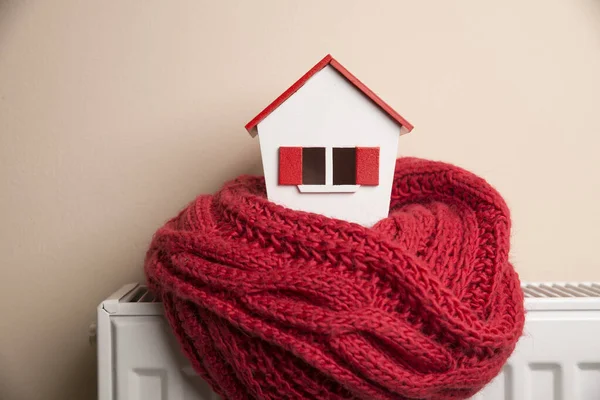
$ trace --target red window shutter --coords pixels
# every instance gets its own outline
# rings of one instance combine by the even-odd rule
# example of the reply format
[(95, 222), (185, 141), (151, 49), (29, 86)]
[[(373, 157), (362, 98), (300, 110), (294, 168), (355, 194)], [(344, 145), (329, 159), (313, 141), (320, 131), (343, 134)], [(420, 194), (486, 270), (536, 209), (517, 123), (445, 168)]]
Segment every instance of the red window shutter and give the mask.
[(279, 147), (279, 185), (298, 185), (302, 184), (302, 147)]
[(356, 184), (361, 185), (375, 186), (379, 184), (379, 153), (380, 149), (377, 147), (356, 147)]

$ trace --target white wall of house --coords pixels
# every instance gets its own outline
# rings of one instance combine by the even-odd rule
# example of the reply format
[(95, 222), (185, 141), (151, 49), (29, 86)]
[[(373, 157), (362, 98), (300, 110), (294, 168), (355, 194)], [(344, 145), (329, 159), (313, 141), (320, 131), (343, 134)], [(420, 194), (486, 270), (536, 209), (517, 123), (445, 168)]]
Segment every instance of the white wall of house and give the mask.
[[(312, 77), (293, 95), (258, 125), (258, 132), (268, 197), (272, 201), (292, 209), (318, 213), (334, 218), (346, 220), (369, 226), (388, 215), (390, 196), (400, 130), (400, 126), (333, 68), (328, 65)], [(327, 165), (327, 180), (331, 183), (331, 147), (380, 147), (379, 186), (362, 186), (352, 193), (301, 193), (297, 187), (278, 185), (278, 150), (280, 146), (327, 147), (328, 160)]]

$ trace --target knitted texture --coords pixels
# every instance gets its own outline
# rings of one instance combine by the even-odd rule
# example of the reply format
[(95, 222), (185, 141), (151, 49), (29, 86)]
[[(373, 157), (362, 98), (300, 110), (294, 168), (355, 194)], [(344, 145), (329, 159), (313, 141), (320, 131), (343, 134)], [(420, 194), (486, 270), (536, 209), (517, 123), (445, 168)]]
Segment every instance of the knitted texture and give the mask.
[(403, 157), (396, 162), (389, 217), (370, 228), (314, 214), (287, 209), (266, 200), (264, 178), (243, 176), (226, 184), (216, 195), (202, 195), (156, 232), (146, 258), (145, 271), (150, 289), (163, 301), (168, 321), (195, 370), (226, 400), (271, 399), (465, 399), (475, 394), (498, 374), (521, 336), (524, 322), (523, 294), (517, 274), (508, 260), (510, 227), (509, 209), (498, 193), (487, 182), (464, 170), (448, 164)]

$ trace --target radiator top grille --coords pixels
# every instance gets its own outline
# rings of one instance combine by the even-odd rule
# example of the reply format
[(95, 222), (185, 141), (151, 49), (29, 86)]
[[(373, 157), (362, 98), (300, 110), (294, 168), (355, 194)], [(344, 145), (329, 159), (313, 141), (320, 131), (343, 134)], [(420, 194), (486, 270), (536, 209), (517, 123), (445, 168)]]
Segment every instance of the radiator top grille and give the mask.
[(588, 298), (592, 297), (595, 298), (600, 297), (600, 284), (596, 283), (530, 283), (522, 285), (526, 299), (527, 298)]
[(153, 303), (157, 301), (154, 295), (148, 290), (146, 286), (140, 285), (133, 290), (120, 300), (120, 302), (131, 303)]
[[(525, 298), (600, 298), (600, 283), (525, 283), (522, 286)], [(158, 301), (154, 295), (144, 286), (140, 285), (134, 290), (133, 290), (120, 300), (121, 303), (154, 303)]]

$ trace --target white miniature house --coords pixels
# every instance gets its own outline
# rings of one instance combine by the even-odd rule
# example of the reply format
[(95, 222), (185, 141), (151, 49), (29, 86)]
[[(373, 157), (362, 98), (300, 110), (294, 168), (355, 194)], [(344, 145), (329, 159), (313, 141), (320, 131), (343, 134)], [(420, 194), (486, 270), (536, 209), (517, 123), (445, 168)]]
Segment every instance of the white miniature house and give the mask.
[(388, 215), (399, 135), (409, 132), (414, 127), (376, 95), (333, 58), (327, 55), (287, 90), (246, 125), (246, 129), (253, 136), (259, 136), (267, 194), (269, 200), (292, 209), (306, 211), (370, 226)]

